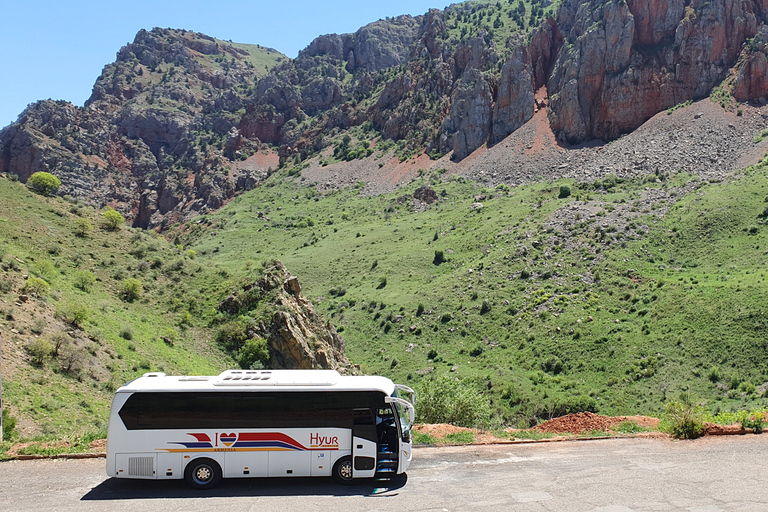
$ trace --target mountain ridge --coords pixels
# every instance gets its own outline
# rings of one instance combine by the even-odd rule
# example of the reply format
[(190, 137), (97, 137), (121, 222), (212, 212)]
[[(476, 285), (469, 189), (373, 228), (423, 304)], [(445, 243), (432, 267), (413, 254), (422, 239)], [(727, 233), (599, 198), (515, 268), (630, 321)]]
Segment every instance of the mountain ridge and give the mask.
[(561, 148), (593, 140), (611, 140), (632, 131), (658, 112), (720, 90), (734, 112), (739, 101), (765, 101), (767, 81), (765, 47), (768, 33), (763, 2), (702, 1), (661, 3), (647, 0), (580, 3), (568, 0), (553, 4), (538, 0), (515, 3), (466, 3), (412, 17), (407, 15), (374, 22), (351, 34), (319, 36), (292, 61), (270, 49), (225, 42), (184, 30), (157, 29), (139, 32), (134, 42), (121, 49), (114, 64), (107, 65), (83, 109), (61, 102), (42, 101), (29, 107), (17, 122), (0, 131), (0, 169), (25, 179), (35, 171), (48, 170), (63, 177), (62, 192), (99, 206), (110, 204), (122, 212), (138, 227), (159, 229), (220, 207), (236, 193), (258, 185), (276, 168), (322, 164), (318, 154), (333, 147), (336, 161), (348, 161), (388, 148), (403, 161), (424, 152), (447, 168), (467, 169), (466, 158), (480, 147), (494, 147), (525, 125), (541, 107), (535, 95), (543, 89), (549, 123)]

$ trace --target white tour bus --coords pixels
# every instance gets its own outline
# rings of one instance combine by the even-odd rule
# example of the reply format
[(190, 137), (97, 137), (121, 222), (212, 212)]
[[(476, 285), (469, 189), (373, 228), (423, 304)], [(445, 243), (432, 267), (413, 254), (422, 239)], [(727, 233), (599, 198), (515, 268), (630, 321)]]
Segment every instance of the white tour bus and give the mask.
[(107, 445), (107, 474), (111, 477), (145, 479), (184, 479), (190, 486), (200, 489), (212, 488), (223, 478), (298, 476), (332, 476), (337, 482), (348, 483), (357, 478), (392, 476), (405, 472), (412, 457), (411, 426), (414, 420), (414, 391), (381, 376), (342, 376), (334, 370), (228, 370), (217, 376), (167, 376), (163, 373), (148, 373), (117, 390), (111, 409)]

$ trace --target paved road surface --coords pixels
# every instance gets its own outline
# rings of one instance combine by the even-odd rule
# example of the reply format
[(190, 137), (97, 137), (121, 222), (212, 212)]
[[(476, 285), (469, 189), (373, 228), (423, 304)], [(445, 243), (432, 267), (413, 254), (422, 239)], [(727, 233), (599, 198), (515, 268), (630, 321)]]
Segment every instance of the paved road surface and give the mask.
[(561, 443), (417, 449), (407, 479), (391, 485), (365, 483), (351, 487), (336, 486), (328, 479), (266, 479), (225, 481), (207, 495), (186, 489), (181, 481), (152, 482), (106, 479), (103, 459), (0, 462), (0, 508), (3, 512), (52, 510), (61, 511), (277, 511), (282, 512), (345, 511), (412, 511), (443, 512), (466, 511), (587, 511), (614, 512), (679, 510), (693, 512), (742, 511), (768, 511), (768, 434), (721, 438), (708, 438), (690, 442), (638, 439), (618, 439)]

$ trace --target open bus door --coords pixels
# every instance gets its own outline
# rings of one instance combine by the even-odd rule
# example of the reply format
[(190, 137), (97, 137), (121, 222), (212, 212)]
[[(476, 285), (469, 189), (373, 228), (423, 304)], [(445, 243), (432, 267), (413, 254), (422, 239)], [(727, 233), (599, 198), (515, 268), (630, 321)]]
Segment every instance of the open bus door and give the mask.
[(353, 438), (352, 445), (353, 467), (353, 478), (369, 478), (375, 475), (377, 463), (377, 431), (373, 411), (369, 408), (354, 409)]

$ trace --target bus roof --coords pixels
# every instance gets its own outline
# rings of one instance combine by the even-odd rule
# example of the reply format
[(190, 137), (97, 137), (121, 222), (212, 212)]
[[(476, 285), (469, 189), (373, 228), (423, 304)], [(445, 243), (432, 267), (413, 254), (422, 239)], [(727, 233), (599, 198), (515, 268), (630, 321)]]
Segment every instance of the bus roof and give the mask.
[(169, 376), (164, 373), (147, 373), (118, 389), (117, 393), (152, 392), (247, 391), (380, 391), (390, 397), (395, 390), (395, 385), (389, 378), (378, 376), (343, 376), (334, 370), (227, 370), (216, 376)]

